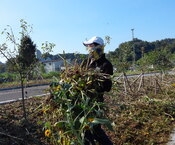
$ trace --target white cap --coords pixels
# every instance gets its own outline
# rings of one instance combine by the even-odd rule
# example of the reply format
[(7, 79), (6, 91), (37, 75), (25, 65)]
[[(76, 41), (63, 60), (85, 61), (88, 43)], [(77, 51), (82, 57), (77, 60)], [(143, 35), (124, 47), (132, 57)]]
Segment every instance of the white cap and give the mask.
[(104, 42), (102, 38), (100, 37), (95, 36), (93, 37), (87, 41), (84, 41), (83, 43), (85, 46), (89, 44), (96, 43), (103, 46), (104, 44)]

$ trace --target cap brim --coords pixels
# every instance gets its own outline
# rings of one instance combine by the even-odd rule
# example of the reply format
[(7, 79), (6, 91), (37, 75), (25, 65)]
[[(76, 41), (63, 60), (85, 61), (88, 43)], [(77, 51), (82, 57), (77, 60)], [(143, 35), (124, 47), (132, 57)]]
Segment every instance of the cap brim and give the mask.
[(92, 44), (92, 42), (85, 41), (84, 43), (83, 41), (83, 45), (86, 46), (90, 44)]

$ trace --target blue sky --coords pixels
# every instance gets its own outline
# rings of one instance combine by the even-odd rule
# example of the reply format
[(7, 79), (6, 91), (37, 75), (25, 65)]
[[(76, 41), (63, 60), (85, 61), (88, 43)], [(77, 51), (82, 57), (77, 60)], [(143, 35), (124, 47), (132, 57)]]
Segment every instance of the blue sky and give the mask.
[[(32, 39), (39, 49), (40, 49), (42, 43), (46, 41), (56, 44), (52, 54), (62, 53), (63, 49), (67, 53), (71, 53), (75, 52), (82, 53), (87, 53), (85, 47), (81, 44), (85, 39), (89, 39), (93, 36), (99, 36), (103, 38), (107, 35), (111, 37), (111, 43), (105, 47), (105, 52), (113, 51), (118, 48), (119, 44), (128, 41), (132, 40), (132, 33), (131, 29), (134, 29), (134, 37), (146, 41), (150, 42), (167, 38), (175, 38), (175, 8), (174, 10), (175, 0), (0, 0), (0, 31), (7, 27), (5, 26), (9, 24), (12, 28), (16, 37), (21, 38), (18, 34), (20, 30), (20, 20), (23, 19), (29, 24), (33, 26), (33, 31), (30, 35)], [(4, 40), (0, 36), (0, 44), (2, 44)], [(0, 61), (3, 61), (1, 57)]]

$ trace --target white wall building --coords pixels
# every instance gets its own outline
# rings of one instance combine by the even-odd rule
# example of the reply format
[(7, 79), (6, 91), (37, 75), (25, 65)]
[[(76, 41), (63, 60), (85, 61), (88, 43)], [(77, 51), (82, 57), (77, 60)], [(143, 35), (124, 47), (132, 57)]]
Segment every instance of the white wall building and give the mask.
[[(48, 60), (48, 59), (44, 61), (42, 61), (42, 62), (44, 66), (44, 68), (47, 74), (48, 73), (54, 71), (60, 71), (63, 67), (64, 69), (64, 60), (60, 58), (61, 59), (53, 60)], [(65, 60), (68, 62), (70, 62), (70, 60)]]
[[(42, 53), (38, 50), (37, 49), (36, 55), (39, 60), (44, 66), (45, 72), (48, 73), (54, 71), (52, 72), (57, 71), (58, 71), (62, 70), (65, 66), (64, 67), (64, 63), (65, 59), (64, 61), (60, 56), (58, 59), (58, 56), (56, 60), (55, 58), (54, 60), (49, 57), (45, 58), (47, 59), (42, 58)], [(71, 59), (69, 59), (65, 60), (69, 63), (70, 63)]]

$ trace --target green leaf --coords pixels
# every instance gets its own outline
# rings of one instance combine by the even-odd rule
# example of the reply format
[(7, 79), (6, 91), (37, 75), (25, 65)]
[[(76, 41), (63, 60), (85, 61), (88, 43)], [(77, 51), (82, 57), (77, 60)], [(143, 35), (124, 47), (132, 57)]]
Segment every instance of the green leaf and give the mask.
[(51, 128), (51, 122), (47, 122), (44, 124), (45, 128)]
[(56, 122), (54, 125), (54, 126), (59, 128), (62, 129), (65, 127), (66, 123), (65, 121), (58, 121), (60, 122)]
[(101, 124), (106, 126), (109, 130), (113, 131), (113, 129), (110, 121), (107, 119), (93, 118), (95, 119), (91, 122), (94, 124)]
[(80, 117), (80, 123), (83, 123), (85, 119), (84, 115), (81, 119)]

